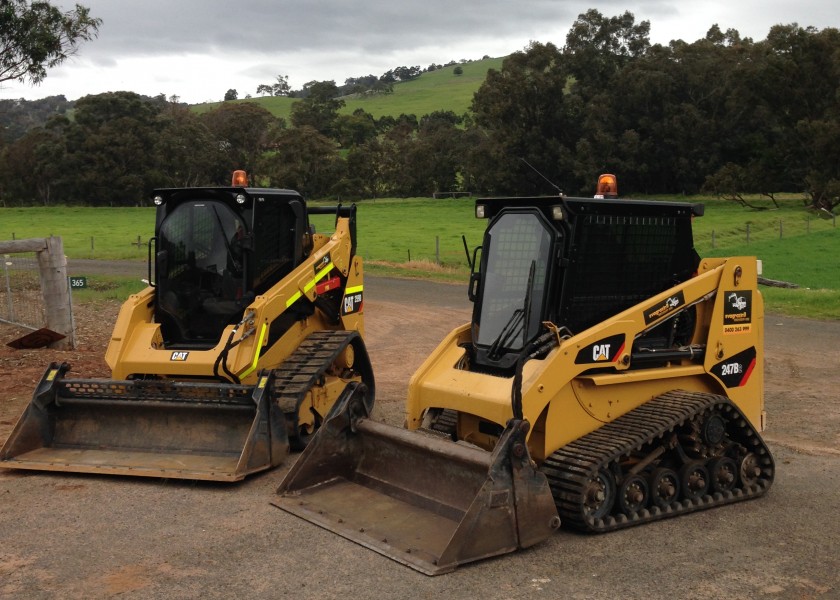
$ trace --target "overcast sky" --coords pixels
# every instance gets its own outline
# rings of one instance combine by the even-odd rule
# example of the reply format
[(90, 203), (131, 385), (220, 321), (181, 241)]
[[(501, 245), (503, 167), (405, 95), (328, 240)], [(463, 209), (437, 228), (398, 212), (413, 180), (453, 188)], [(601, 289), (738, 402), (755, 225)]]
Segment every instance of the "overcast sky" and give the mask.
[(593, 7), (608, 17), (630, 10), (638, 21), (650, 20), (652, 42), (666, 44), (675, 38), (691, 42), (703, 37), (711, 25), (737, 29), (744, 38), (764, 39), (772, 25), (793, 23), (820, 28), (840, 26), (840, 13), (834, 0), (641, 0), (633, 2), (576, 0), (295, 0), (52, 0), (53, 4), (69, 11), (77, 1), (91, 9), (91, 15), (103, 19), (98, 38), (81, 46), (79, 54), (51, 71), (40, 86), (10, 82), (0, 83), (0, 99), (17, 98), (34, 99), (63, 93), (71, 101), (88, 94), (125, 90), (147, 95), (176, 95), (186, 102), (220, 101), (228, 89), (237, 89), (240, 98), (255, 94), (258, 84), (272, 84), (279, 73), (288, 76), (293, 90), (312, 80), (333, 80), (341, 86), (347, 78), (371, 74), (378, 76), (392, 68), (490, 57), (500, 57), (525, 48), (531, 40), (563, 46), (568, 30), (579, 14)]

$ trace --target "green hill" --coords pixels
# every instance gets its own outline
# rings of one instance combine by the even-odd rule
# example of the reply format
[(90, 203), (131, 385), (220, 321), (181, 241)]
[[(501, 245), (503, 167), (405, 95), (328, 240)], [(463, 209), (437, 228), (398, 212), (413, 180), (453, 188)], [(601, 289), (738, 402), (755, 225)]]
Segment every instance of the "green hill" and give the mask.
[[(358, 96), (347, 96), (343, 98), (346, 104), (340, 112), (344, 114), (351, 114), (359, 107), (377, 118), (387, 115), (396, 117), (402, 114), (413, 114), (419, 117), (438, 110), (450, 110), (459, 115), (468, 111), (474, 94), (483, 82), (489, 69), (500, 69), (504, 58), (485, 59), (447, 67), (431, 72), (425, 72), (419, 77), (411, 81), (396, 83), (391, 94), (375, 95), (366, 97)], [(253, 102), (265, 108), (276, 116), (289, 120), (292, 105), (298, 99), (285, 97), (258, 97), (234, 102)], [(204, 113), (222, 103), (207, 103), (192, 106), (193, 110)], [(455, 75), (453, 71), (457, 65), (463, 69), (462, 75)]]

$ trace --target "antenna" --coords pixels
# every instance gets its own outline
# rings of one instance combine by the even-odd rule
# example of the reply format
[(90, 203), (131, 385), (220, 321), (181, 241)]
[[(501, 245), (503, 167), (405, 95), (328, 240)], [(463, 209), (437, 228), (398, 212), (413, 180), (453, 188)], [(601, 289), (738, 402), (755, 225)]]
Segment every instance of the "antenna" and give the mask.
[(557, 191), (560, 196), (564, 195), (562, 189), (550, 180), (524, 158), (520, 156), (520, 160), (526, 164), (530, 168), (550, 185)]

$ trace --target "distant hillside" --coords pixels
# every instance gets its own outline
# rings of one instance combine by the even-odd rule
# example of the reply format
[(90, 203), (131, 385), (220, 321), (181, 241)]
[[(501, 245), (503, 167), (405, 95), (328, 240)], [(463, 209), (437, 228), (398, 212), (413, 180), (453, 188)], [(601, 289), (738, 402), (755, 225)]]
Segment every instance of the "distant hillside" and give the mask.
[[(396, 117), (402, 114), (414, 114), (419, 117), (440, 110), (450, 110), (459, 115), (468, 111), (472, 101), (473, 95), (484, 81), (488, 70), (501, 68), (504, 57), (486, 59), (447, 67), (431, 72), (425, 72), (419, 77), (413, 80), (394, 84), (393, 93), (363, 97), (353, 96), (344, 97), (346, 105), (340, 112), (344, 114), (351, 114), (359, 107), (377, 118), (387, 115)], [(284, 97), (256, 97), (234, 102), (253, 102), (262, 106), (276, 116), (289, 120), (292, 104), (299, 99)], [(194, 105), (193, 110), (204, 112), (220, 104), (220, 102)], [(459, 65), (464, 72), (460, 75), (456, 75), (452, 72)], [(247, 93), (241, 90), (241, 94)]]

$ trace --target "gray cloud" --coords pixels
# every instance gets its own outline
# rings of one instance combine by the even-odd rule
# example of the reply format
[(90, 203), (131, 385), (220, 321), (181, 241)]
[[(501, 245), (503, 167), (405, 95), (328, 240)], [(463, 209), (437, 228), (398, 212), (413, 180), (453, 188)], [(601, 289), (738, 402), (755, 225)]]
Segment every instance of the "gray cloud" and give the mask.
[(350, 48), (367, 52), (386, 52), (409, 46), (440, 45), (470, 39), (489, 39), (517, 35), (524, 31), (536, 32), (553, 22), (560, 28), (568, 28), (580, 11), (573, 2), (561, 2), (556, 0), (459, 2), (436, 0), (398, 2), (377, 0), (358, 2), (339, 0), (290, 1), (244, 0), (234, 3), (223, 0), (85, 0), (92, 14), (103, 19), (103, 26), (95, 49), (91, 48), (87, 52), (123, 54), (158, 54), (213, 51), (228, 48), (258, 52), (283, 52)]
[(269, 83), (279, 74), (288, 75), (293, 88), (311, 80), (335, 79), (339, 84), (349, 77), (382, 73), (397, 66), (421, 65), (487, 56), (503, 56), (524, 48), (532, 40), (562, 44), (576, 16), (594, 6), (607, 17), (631, 10), (637, 21), (650, 20), (652, 42), (667, 43), (673, 39), (692, 41), (704, 36), (711, 25), (737, 29), (745, 36), (762, 39), (773, 24), (794, 22), (821, 27), (840, 25), (840, 14), (830, 0), (800, 0), (796, 3), (761, 0), (695, 0), (691, 3), (674, 0), (601, 0), (421, 0), (169, 0), (51, 0), (68, 11), (77, 1), (90, 8), (91, 14), (104, 20), (98, 39), (83, 45), (77, 57), (52, 71), (38, 89), (7, 81), (0, 89), (0, 97), (36, 97), (62, 93), (73, 99), (88, 93), (125, 89), (147, 94), (176, 94), (188, 101), (219, 100), (229, 86), (239, 90), (241, 96), (255, 92), (258, 83)]

